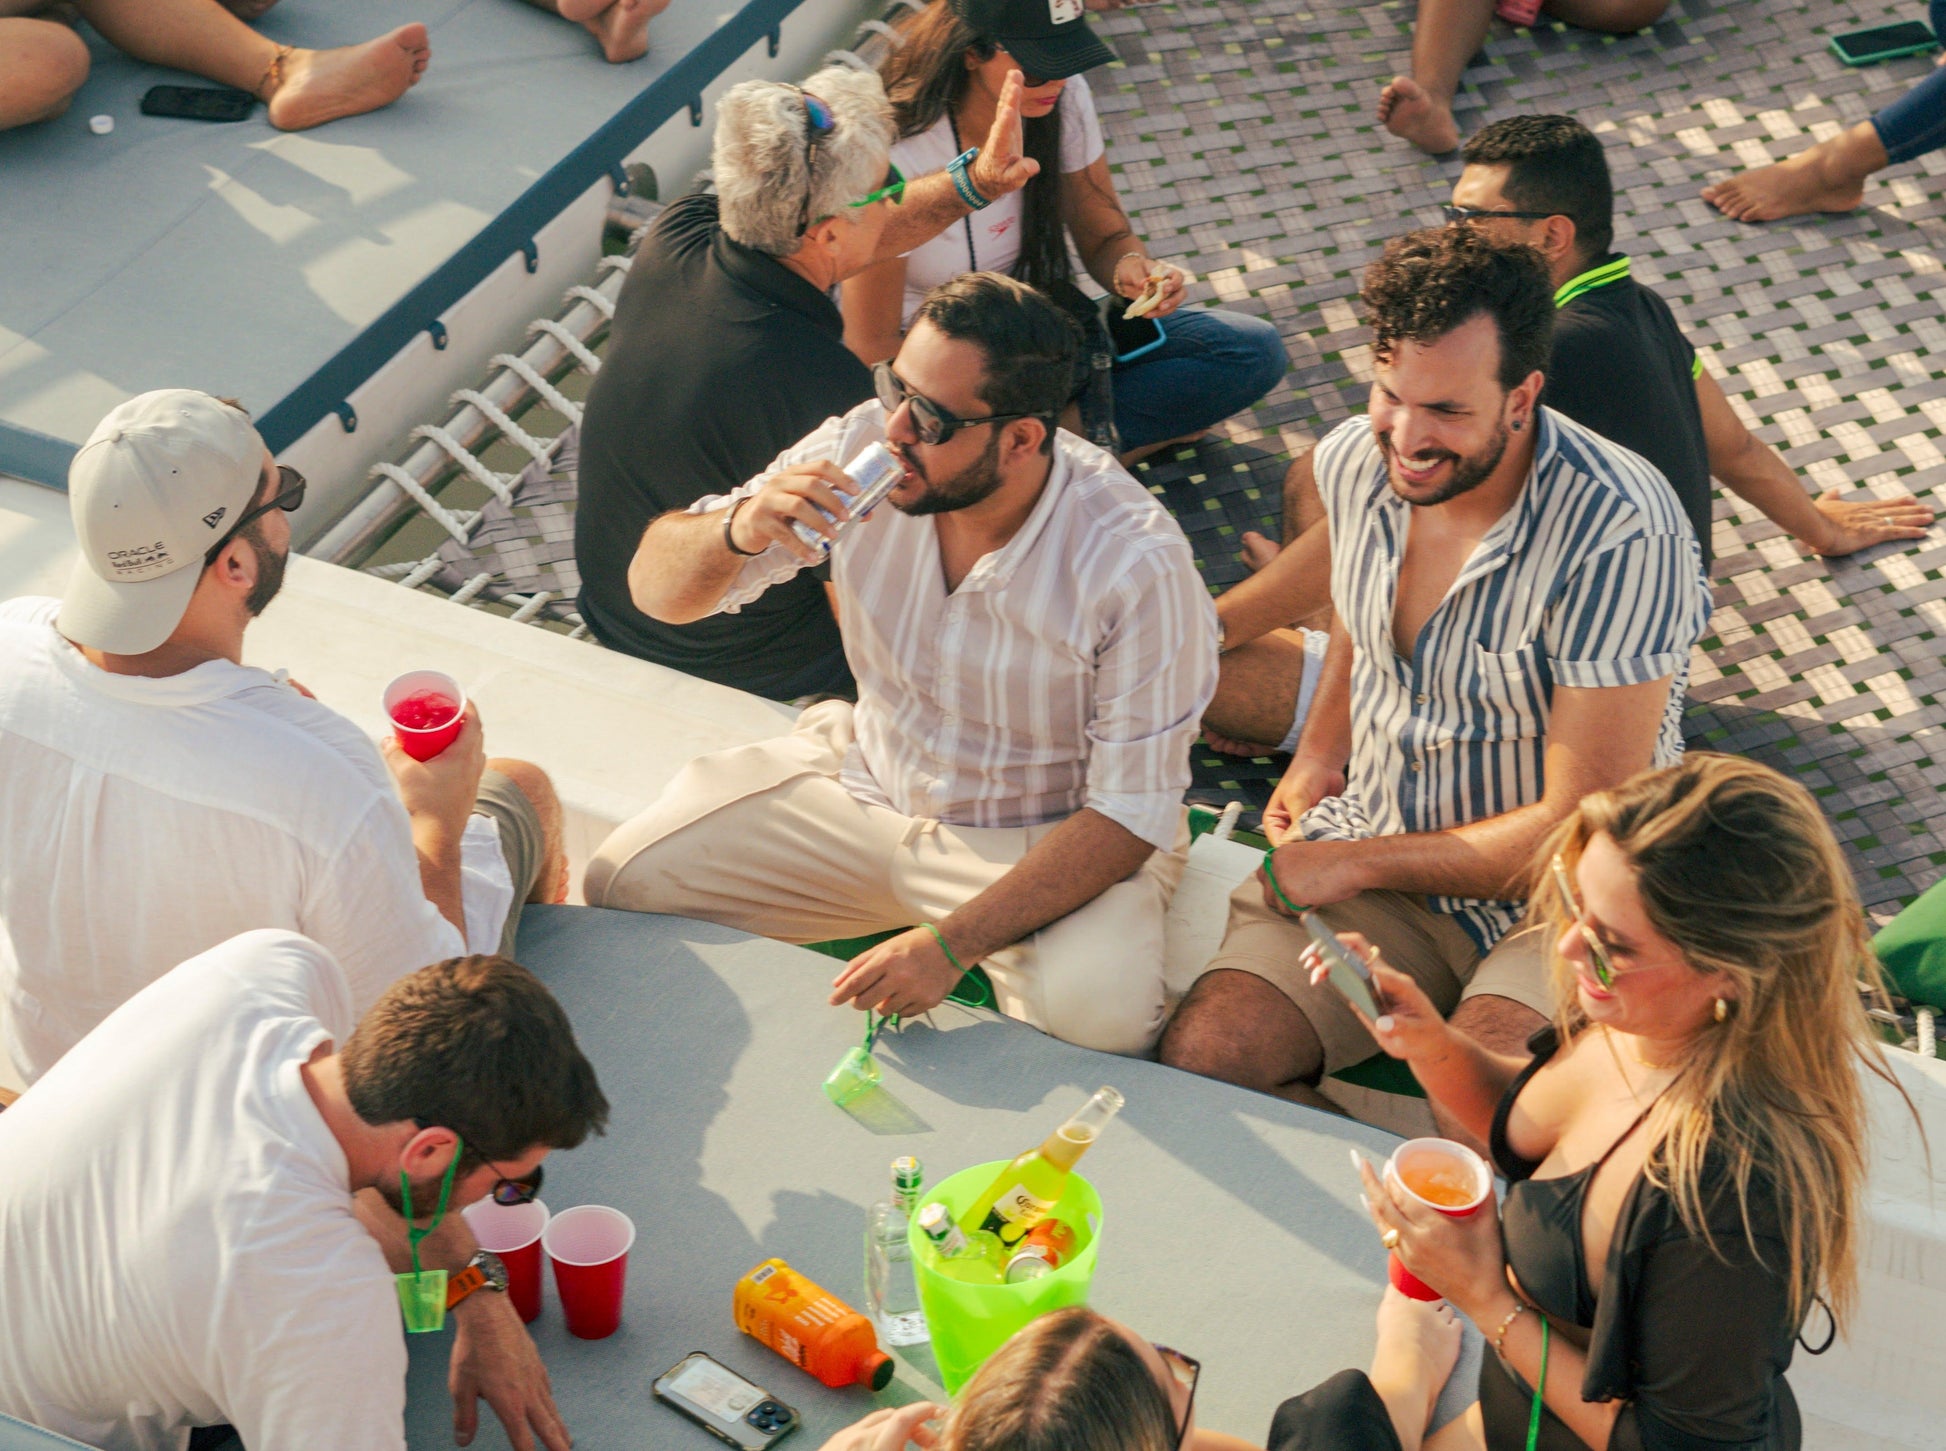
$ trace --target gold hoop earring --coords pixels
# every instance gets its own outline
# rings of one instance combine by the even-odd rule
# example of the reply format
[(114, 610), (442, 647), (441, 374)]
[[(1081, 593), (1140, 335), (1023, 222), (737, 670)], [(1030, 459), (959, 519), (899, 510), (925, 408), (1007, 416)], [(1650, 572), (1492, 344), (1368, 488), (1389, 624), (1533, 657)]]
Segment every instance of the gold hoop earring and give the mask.
[(1729, 1015), (1729, 1004), (1725, 999), (1718, 997), (1714, 1002), (1714, 1018), (1716, 1022), (1721, 1023), (1725, 1022)]

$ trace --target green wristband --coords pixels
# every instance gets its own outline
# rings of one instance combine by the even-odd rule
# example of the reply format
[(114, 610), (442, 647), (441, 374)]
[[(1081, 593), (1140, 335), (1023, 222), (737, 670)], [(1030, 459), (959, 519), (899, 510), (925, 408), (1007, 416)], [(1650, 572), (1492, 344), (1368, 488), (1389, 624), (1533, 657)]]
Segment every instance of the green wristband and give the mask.
[(1300, 916), (1308, 909), (1292, 902), (1284, 892), (1275, 872), (1273, 860), (1276, 846), (1266, 848), (1262, 868), (1277, 898), (1291, 915)]
[(923, 924), (932, 935), (947, 958), (952, 967), (963, 976), (967, 972), (955, 955), (937, 926), (928, 922)]

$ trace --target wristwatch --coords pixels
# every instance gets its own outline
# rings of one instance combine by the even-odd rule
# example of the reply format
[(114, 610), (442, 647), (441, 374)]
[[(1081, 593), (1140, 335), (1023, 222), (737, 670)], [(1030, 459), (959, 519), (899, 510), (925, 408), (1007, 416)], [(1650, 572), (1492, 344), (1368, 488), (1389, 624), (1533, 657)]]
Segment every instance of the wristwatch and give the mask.
[(446, 1307), (450, 1310), (476, 1290), (485, 1289), (504, 1294), (508, 1291), (509, 1281), (505, 1266), (497, 1254), (485, 1249), (475, 1253), (463, 1269), (449, 1276)]

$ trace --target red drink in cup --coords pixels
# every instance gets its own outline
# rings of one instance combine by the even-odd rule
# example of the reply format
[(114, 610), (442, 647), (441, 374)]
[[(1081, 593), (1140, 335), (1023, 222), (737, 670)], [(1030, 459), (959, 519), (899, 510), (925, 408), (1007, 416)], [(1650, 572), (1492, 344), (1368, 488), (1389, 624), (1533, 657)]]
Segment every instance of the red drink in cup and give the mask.
[(631, 1220), (617, 1210), (603, 1206), (577, 1206), (552, 1217), (543, 1234), (542, 1243), (552, 1266), (568, 1332), (582, 1339), (601, 1339), (613, 1333), (620, 1324), (628, 1253), (636, 1232)]
[[(1492, 1193), (1492, 1175), (1484, 1160), (1466, 1146), (1440, 1138), (1419, 1138), (1402, 1143), (1387, 1161), (1383, 1176), (1387, 1184), (1450, 1217), (1466, 1218), (1479, 1211)], [(1406, 1269), (1395, 1252), (1388, 1256), (1388, 1273), (1391, 1284), (1411, 1298), (1423, 1301), (1439, 1300), (1441, 1296)]]
[(542, 1306), (542, 1237), (550, 1218), (548, 1208), (538, 1199), (522, 1205), (501, 1205), (488, 1198), (468, 1206), (462, 1213), (481, 1247), (499, 1256), (508, 1273), (508, 1295), (523, 1322), (531, 1323), (539, 1316)]
[(418, 762), (433, 758), (449, 746), (461, 733), (467, 701), (464, 691), (452, 677), (439, 671), (421, 670), (400, 675), (386, 687), (381, 702), (403, 750)]

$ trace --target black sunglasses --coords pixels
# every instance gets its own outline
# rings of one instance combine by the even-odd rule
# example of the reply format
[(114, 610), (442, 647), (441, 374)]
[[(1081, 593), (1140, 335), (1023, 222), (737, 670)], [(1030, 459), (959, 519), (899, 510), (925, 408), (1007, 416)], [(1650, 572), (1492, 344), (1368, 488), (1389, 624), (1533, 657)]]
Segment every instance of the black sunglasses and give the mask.
[(1557, 212), (1522, 210), (1502, 210), (1468, 207), (1445, 203), (1441, 209), (1449, 225), (1480, 219), (1494, 218), (1541, 219), (1562, 214)]
[(1196, 1390), (1200, 1377), (1200, 1361), (1170, 1347), (1152, 1342), (1153, 1347), (1161, 1358), (1178, 1385), (1187, 1385), (1188, 1395), (1182, 1420), (1177, 1429), (1177, 1451), (1183, 1451), (1192, 1420)]
[(919, 442), (929, 445), (940, 445), (948, 442), (963, 428), (1046, 415), (1033, 412), (997, 413), (962, 419), (930, 399), (911, 391), (892, 369), (889, 363), (881, 362), (874, 366), (874, 377), (877, 399), (890, 417), (903, 404), (910, 404), (914, 430)]
[[(492, 1162), (482, 1159), (481, 1163), (494, 1170), (497, 1179), (489, 1195), (494, 1202), (504, 1206), (516, 1206), (528, 1204), (537, 1197), (544, 1183), (544, 1165), (538, 1165), (526, 1174), (516, 1178), (502, 1174)], [(433, 1127), (433, 1121), (415, 1115), (412, 1122), (421, 1130)], [(462, 1156), (468, 1153), (464, 1136), (459, 1134)]]
[(205, 568), (213, 565), (222, 549), (241, 532), (246, 525), (267, 512), (278, 508), (290, 513), (301, 507), (307, 485), (305, 478), (295, 469), (285, 465), (277, 465), (279, 481), (278, 489), (269, 500), (245, 511), (222, 537), (205, 554)]
[(817, 145), (835, 130), (835, 121), (828, 106), (821, 99), (799, 89), (806, 116), (804, 160), (806, 174), (805, 193), (800, 212), (797, 236), (804, 236), (811, 223), (810, 211), (812, 194), (815, 188), (814, 156)]

